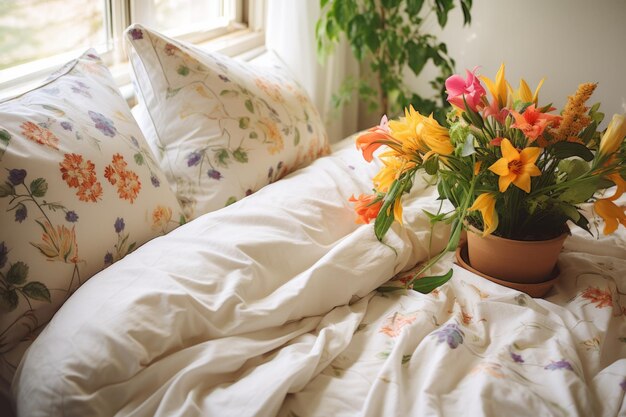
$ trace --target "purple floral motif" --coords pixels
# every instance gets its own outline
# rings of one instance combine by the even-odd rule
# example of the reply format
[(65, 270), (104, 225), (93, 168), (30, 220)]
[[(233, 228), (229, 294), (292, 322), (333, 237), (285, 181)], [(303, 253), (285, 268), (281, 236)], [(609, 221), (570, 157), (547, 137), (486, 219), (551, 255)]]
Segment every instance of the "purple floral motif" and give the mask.
[(273, 166), (272, 168), (271, 166), (268, 171), (268, 178), (272, 178), (274, 170)]
[(77, 81), (74, 86), (71, 87), (71, 88), (73, 92), (81, 95), (87, 98), (92, 98), (92, 97), (88, 90), (89, 87), (83, 83), (79, 81)]
[(129, 32), (133, 40), (139, 40), (143, 39), (143, 34), (141, 30), (141, 29), (134, 28), (129, 31)]
[(99, 113), (90, 110), (88, 113), (91, 118), (95, 123), (95, 127), (102, 132), (105, 136), (114, 137), (117, 132), (112, 121), (103, 115)]
[(93, 60), (97, 61), (101, 61), (100, 57), (94, 54), (90, 53), (91, 54), (87, 54), (86, 56)]
[(207, 175), (211, 178), (216, 180), (220, 180), (222, 178), (222, 174), (218, 171), (214, 169), (209, 169), (207, 173)]
[(313, 129), (311, 124), (307, 124), (307, 129), (309, 133), (313, 133)]
[(513, 352), (510, 352), (510, 355), (513, 361), (517, 363), (524, 363), (524, 361), (521, 355), (517, 354)]
[(27, 209), (25, 205), (21, 204), (20, 205), (15, 212), (15, 221), (21, 223), (26, 219), (27, 215)]
[(251, 189), (247, 189), (245, 193), (245, 196), (248, 196), (254, 193), (253, 192)]
[(439, 330), (433, 333), (438, 339), (437, 343), (441, 343), (445, 341), (451, 349), (456, 349), (459, 345), (463, 343), (464, 339), (464, 333), (455, 322), (452, 324), (448, 324)]
[(224, 82), (230, 82), (230, 79), (227, 77), (221, 74), (220, 73), (219, 78)]
[(574, 371), (572, 366), (567, 360), (563, 359), (558, 361), (553, 361), (549, 364), (544, 367), (544, 369), (549, 370), (555, 370), (564, 369), (572, 371)]
[(68, 211), (65, 216), (66, 221), (73, 223), (77, 221), (78, 221), (78, 215), (73, 211)]
[(134, 136), (130, 136), (131, 141), (135, 147), (139, 148), (139, 144), (137, 140)]
[(72, 131), (73, 128), (71, 123), (67, 121), (62, 121), (60, 124), (63, 129), (67, 131)]
[(187, 156), (187, 163), (188, 167), (196, 166), (200, 163), (202, 156), (201, 152), (195, 151), (194, 151)]
[(104, 258), (104, 264), (107, 265), (111, 265), (113, 262), (113, 256), (111, 252), (107, 252)]
[(8, 253), (8, 249), (6, 246), (4, 241), (0, 242), (0, 268), (4, 267), (8, 259), (7, 255)]
[(160, 182), (158, 178), (154, 175), (151, 175), (151, 181), (152, 185), (156, 188), (160, 187)]
[(124, 230), (125, 226), (125, 223), (123, 218), (120, 218), (118, 217), (115, 222), (114, 226), (116, 233), (120, 233)]
[(626, 377), (624, 377), (624, 378), (620, 384), (621, 389), (626, 392)]
[(27, 174), (26, 170), (20, 169), (13, 169), (9, 170), (9, 181), (15, 186), (22, 184)]

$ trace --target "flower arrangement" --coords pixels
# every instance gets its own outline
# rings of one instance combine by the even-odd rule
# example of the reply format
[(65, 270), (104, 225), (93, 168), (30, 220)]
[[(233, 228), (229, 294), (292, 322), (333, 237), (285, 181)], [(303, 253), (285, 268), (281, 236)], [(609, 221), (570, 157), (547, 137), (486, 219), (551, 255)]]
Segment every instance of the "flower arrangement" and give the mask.
[[(394, 221), (402, 222), (402, 196), (409, 191), (418, 172), (424, 172), (435, 177), (440, 198), (448, 200), (454, 208), (449, 212), (427, 213), (432, 223), (447, 222), (451, 224), (451, 236), (445, 249), (426, 264), (408, 285), (419, 291), (428, 292), (450, 279), (451, 270), (445, 276), (417, 278), (432, 266), (448, 251), (456, 250), (464, 227), (473, 226), (485, 236), (489, 234), (515, 240), (546, 240), (564, 234), (568, 220), (591, 233), (590, 223), (583, 213), (580, 204), (593, 201), (595, 213), (605, 220), (604, 235), (614, 232), (620, 223), (626, 227), (625, 208), (614, 203), (626, 190), (626, 140), (626, 117), (615, 114), (604, 134), (597, 130), (604, 116), (599, 110), (599, 103), (589, 107), (585, 105), (597, 86), (592, 83), (581, 84), (568, 101), (560, 114), (555, 114), (553, 105), (538, 103), (542, 80), (533, 93), (523, 78), (515, 91), (505, 79), (505, 68), (502, 64), (494, 80), (476, 74), (477, 70), (467, 71), (467, 76), (454, 75), (446, 80), (447, 101), (454, 106), (447, 118), (448, 127), (441, 126), (432, 116), (421, 115), (411, 107), (405, 110), (404, 117), (389, 121), (384, 115), (379, 126), (373, 127), (357, 138), (356, 145), (366, 161), (371, 162), (375, 151), (384, 146), (385, 151), (377, 155), (383, 165), (373, 180), (373, 194), (350, 199), (355, 205), (359, 223), (367, 223), (375, 219), (374, 232), (381, 241)], [(612, 195), (599, 196), (600, 192), (616, 185), (616, 190)]]

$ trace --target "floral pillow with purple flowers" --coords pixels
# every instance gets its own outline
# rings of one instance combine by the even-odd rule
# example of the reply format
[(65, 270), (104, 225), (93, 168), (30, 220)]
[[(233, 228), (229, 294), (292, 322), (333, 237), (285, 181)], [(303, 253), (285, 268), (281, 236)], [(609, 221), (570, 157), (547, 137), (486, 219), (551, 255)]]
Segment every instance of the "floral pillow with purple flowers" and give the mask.
[(283, 66), (259, 67), (168, 38), (139, 25), (133, 25), (127, 29), (126, 38), (139, 101), (138, 120), (187, 216), (192, 218), (228, 205), (295, 170), (309, 163), (329, 150), (327, 136), (320, 116), (304, 90), (294, 80)]
[(37, 87), (19, 96), (0, 102), (0, 377), (9, 381), (25, 347), (75, 289), (97, 272), (123, 257), (148, 240), (165, 233), (184, 222), (181, 208), (124, 100), (106, 67), (91, 50), (78, 59), (69, 63)]

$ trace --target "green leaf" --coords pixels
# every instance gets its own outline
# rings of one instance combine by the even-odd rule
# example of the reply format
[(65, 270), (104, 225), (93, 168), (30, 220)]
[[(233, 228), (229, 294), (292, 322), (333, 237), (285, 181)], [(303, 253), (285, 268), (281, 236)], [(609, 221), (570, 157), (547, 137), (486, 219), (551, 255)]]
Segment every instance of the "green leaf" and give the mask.
[(66, 113), (62, 110), (56, 107), (45, 104), (43, 104), (42, 107), (47, 110), (52, 112), (58, 117), (63, 117), (65, 114)]
[(566, 160), (561, 160), (558, 165), (558, 170), (567, 174), (567, 179), (570, 180), (579, 177), (589, 170), (589, 164), (581, 159), (568, 159)]
[(183, 225), (186, 224), (187, 221), (184, 215), (182, 213), (179, 218), (179, 225)]
[(226, 202), (225, 206), (228, 206), (236, 202), (237, 200), (237, 198), (233, 196), (231, 196), (231, 198), (230, 196)]
[(298, 146), (298, 145), (300, 142), (300, 132), (298, 128), (295, 128), (294, 145), (294, 146)]
[(222, 166), (226, 166), (228, 165), (228, 161), (230, 157), (228, 150), (224, 148), (220, 149), (215, 152), (215, 159), (218, 164)]
[(461, 155), (463, 157), (467, 157), (475, 153), (475, 149), (474, 144), (475, 138), (473, 134), (469, 133), (468, 132), (466, 139), (464, 143), (463, 148)]
[(166, 93), (166, 99), (168, 99), (175, 96), (181, 89), (182, 88), (171, 89), (173, 88), (168, 87)]
[(6, 130), (2, 129), (0, 129), (0, 159), (1, 161), (3, 154), (4, 156), (5, 151), (9, 144), (11, 137), (10, 133)]
[(255, 132), (251, 132), (249, 136), (252, 139), (256, 139), (258, 138), (258, 134)]
[(248, 117), (241, 117), (239, 120), (239, 128), (242, 129), (247, 129), (249, 126), (250, 118)]
[(137, 244), (136, 242), (133, 242), (129, 245), (127, 253), (130, 253), (131, 252), (136, 248)]
[(139, 164), (139, 166), (143, 165), (144, 161), (144, 158), (142, 154), (141, 153), (137, 153), (135, 154), (134, 155), (134, 159), (138, 166)]
[(435, 0), (435, 6), (438, 22), (441, 28), (444, 28), (447, 22), (448, 12), (454, 8), (453, 0)]
[(12, 311), (16, 309), (18, 305), (18, 296), (15, 289), (10, 290), (6, 290), (0, 287), (0, 308), (6, 311)]
[(418, 44), (413, 41), (409, 41), (406, 45), (407, 50), (408, 54), (408, 64), (411, 69), (415, 75), (419, 75), (427, 62), (429, 57), (428, 50), (425, 46)]
[(7, 182), (3, 183), (5, 184), (0, 184), (0, 198), (11, 196), (15, 194), (15, 189), (13, 185)]
[(239, 92), (235, 90), (222, 90), (219, 95), (224, 97), (233, 98), (238, 96), (239, 94)]
[(550, 147), (550, 151), (559, 159), (564, 159), (572, 157), (578, 157), (588, 162), (594, 159), (594, 154), (584, 145), (580, 143), (576, 142), (566, 142), (558, 142)]
[(48, 189), (48, 185), (45, 179), (43, 178), (37, 178), (30, 183), (30, 190), (34, 197), (44, 197)]
[(51, 298), (50, 293), (48, 289), (44, 284), (40, 282), (34, 281), (35, 282), (30, 282), (23, 287), (22, 290), (26, 296), (34, 300), (51, 302)]
[(184, 65), (180, 65), (177, 70), (177, 73), (182, 76), (187, 76), (190, 72), (190, 71), (188, 67)]
[(406, 9), (409, 14), (413, 15), (417, 15), (423, 6), (424, 0), (407, 0), (407, 7)]
[(564, 202), (573, 204), (577, 204), (585, 202), (591, 198), (595, 193), (598, 189), (598, 178), (592, 178), (588, 181), (584, 181), (574, 187), (569, 187), (560, 195), (558, 199)]
[(413, 281), (413, 290), (417, 291), (421, 293), (426, 294), (446, 283), (453, 275), (453, 271), (451, 268), (446, 274), (439, 276), (431, 276), (419, 278)]
[(423, 165), (423, 166), (427, 174), (431, 175), (435, 175), (437, 173), (439, 165), (439, 159), (437, 155), (432, 155)]
[(464, 25), (468, 25), (471, 24), (471, 14), (470, 10), (471, 6), (471, 0), (467, 2), (462, 0), (461, 3), (464, 21)]
[(254, 113), (254, 110), (252, 101), (249, 99), (247, 99), (244, 104), (246, 108), (249, 112)]
[(240, 147), (231, 153), (233, 154), (234, 159), (241, 163), (247, 163), (248, 161), (248, 157), (247, 152)]
[(23, 262), (19, 261), (11, 265), (11, 266), (6, 275), (7, 282), (13, 285), (20, 285), (25, 282), (28, 275), (29, 267)]

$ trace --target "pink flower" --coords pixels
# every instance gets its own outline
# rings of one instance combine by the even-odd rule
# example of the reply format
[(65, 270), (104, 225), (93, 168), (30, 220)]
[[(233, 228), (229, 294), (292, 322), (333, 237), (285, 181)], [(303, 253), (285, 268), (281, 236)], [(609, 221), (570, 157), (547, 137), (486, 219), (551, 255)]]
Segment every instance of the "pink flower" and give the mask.
[(446, 80), (445, 84), (448, 95), (447, 101), (459, 108), (464, 109), (465, 107), (463, 100), (464, 96), (467, 104), (473, 111), (477, 111), (477, 107), (481, 104), (482, 97), (486, 95), (486, 92), (475, 73), (479, 67), (475, 67), (473, 71), (466, 70), (467, 75), (467, 79), (463, 79), (461, 75), (453, 75)]

